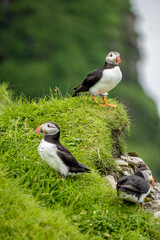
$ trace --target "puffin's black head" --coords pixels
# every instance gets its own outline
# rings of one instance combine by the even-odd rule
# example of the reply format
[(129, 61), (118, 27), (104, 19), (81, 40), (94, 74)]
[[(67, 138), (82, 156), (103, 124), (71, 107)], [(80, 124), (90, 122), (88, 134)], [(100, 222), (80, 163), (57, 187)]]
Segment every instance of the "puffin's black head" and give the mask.
[(136, 171), (134, 175), (136, 175), (145, 179), (146, 179), (147, 182), (152, 186), (156, 185), (155, 184), (155, 181), (152, 175), (152, 173), (150, 169), (145, 168), (141, 168), (137, 171)]
[(107, 56), (106, 55), (105, 62), (113, 65), (118, 65), (121, 61), (120, 57), (120, 53), (113, 51), (114, 52), (110, 52)]
[(60, 133), (60, 130), (58, 126), (55, 122), (46, 122), (36, 128), (35, 132), (38, 134), (53, 135), (57, 135), (57, 133)]

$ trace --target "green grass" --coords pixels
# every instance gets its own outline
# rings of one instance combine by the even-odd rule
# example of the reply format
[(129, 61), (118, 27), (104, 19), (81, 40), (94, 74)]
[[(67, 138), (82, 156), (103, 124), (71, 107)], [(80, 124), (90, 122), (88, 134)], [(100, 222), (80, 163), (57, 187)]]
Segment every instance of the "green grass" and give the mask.
[[(12, 239), (21, 239), (36, 239), (34, 240), (43, 239), (80, 239), (89, 239), (88, 234), (81, 234), (79, 230), (75, 227), (71, 225), (73, 225), (69, 219), (65, 215), (62, 209), (58, 208), (53, 211), (44, 207), (40, 206), (38, 202), (36, 202), (30, 194), (25, 194), (19, 186), (18, 181), (12, 181), (8, 179), (4, 176), (4, 172), (0, 171), (0, 183), (1, 181), (0, 192), (1, 197), (0, 200), (0, 238), (5, 240)], [(61, 226), (63, 222), (63, 227)]]
[[(3, 193), (3, 197), (0, 201), (2, 212), (2, 217), (0, 235), (0, 239), (115, 239), (136, 240), (160, 239), (160, 221), (156, 220), (149, 214), (136, 205), (123, 203), (117, 196), (115, 191), (109, 185), (105, 177), (108, 172), (115, 170), (116, 166), (113, 156), (120, 154), (124, 149), (124, 142), (123, 138), (124, 132), (129, 130), (129, 122), (127, 113), (122, 104), (117, 103), (114, 99), (108, 99), (109, 103), (117, 104), (118, 108), (104, 108), (97, 105), (88, 97), (84, 96), (73, 98), (67, 97), (65, 98), (52, 96), (47, 99), (43, 99), (33, 100), (30, 102), (25, 99), (16, 100), (15, 102), (8, 101), (7, 105), (1, 105), (0, 112), (0, 131), (2, 136), (0, 140), (1, 168), (5, 175), (1, 173), (1, 183), (0, 188)], [(63, 181), (57, 177), (54, 171), (43, 162), (38, 155), (37, 148), (42, 136), (36, 135), (34, 131), (37, 126), (46, 121), (53, 121), (57, 122), (61, 130), (61, 142), (70, 150), (77, 160), (85, 164), (92, 170), (90, 174), (85, 174), (73, 176), (69, 176)], [(101, 99), (97, 100), (101, 103)]]

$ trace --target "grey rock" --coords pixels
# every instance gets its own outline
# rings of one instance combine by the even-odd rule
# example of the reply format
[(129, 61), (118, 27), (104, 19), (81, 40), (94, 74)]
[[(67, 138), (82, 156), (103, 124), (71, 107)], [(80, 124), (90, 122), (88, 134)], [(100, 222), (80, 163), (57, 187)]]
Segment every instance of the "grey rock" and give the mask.
[(116, 189), (116, 182), (115, 178), (111, 175), (107, 175), (107, 179), (110, 184), (112, 188)]
[(116, 161), (119, 166), (128, 166), (128, 162), (127, 162), (123, 160), (120, 159), (116, 160)]

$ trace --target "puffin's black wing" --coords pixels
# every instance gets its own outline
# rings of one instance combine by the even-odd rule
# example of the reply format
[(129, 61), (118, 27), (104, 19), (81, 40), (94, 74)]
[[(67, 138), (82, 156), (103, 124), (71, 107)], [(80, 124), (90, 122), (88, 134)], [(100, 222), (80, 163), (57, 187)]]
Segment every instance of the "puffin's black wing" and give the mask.
[(75, 92), (73, 96), (76, 96), (77, 94), (77, 93), (85, 91), (87, 91), (102, 78), (102, 74), (104, 69), (104, 67), (97, 69), (87, 75), (87, 76), (82, 83), (83, 84), (81, 84), (78, 86), (74, 88)]
[(117, 182), (116, 189), (119, 190), (122, 185), (126, 185), (128, 178), (128, 176), (124, 176)]
[(57, 146), (58, 150), (57, 151), (58, 156), (59, 156), (65, 165), (69, 167), (69, 172), (74, 173), (90, 172), (90, 169), (89, 169), (84, 165), (83, 164), (78, 162), (73, 156), (67, 148), (60, 144), (58, 145)]
[(117, 182), (117, 191), (124, 191), (130, 194), (134, 194), (138, 196), (139, 196), (144, 193), (147, 193), (148, 192), (150, 187), (147, 181), (144, 179), (138, 176), (134, 175), (130, 176), (121, 177), (123, 178)]

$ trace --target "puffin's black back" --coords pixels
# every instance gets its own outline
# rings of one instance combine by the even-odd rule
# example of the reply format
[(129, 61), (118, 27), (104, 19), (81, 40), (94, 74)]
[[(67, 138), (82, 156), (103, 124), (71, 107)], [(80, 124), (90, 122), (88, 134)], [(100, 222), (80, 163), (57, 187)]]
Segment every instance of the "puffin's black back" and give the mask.
[(117, 187), (116, 185), (117, 191), (123, 191), (128, 193), (129, 194), (133, 194), (137, 196), (138, 198), (142, 195), (140, 194), (147, 193), (149, 191), (150, 187), (147, 181), (143, 178), (136, 175), (131, 175), (133, 176), (125, 176), (117, 182)]

